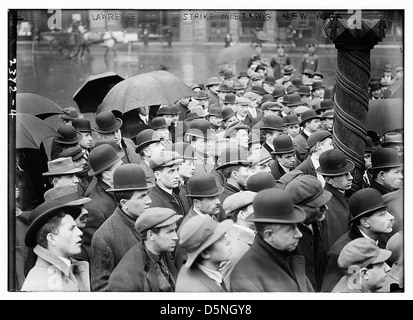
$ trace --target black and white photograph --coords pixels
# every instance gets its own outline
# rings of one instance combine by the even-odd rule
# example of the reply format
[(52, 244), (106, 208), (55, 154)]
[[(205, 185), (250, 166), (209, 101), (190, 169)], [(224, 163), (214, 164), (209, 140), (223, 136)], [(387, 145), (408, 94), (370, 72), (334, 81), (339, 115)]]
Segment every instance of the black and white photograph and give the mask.
[[(408, 220), (404, 215), (409, 202), (405, 192), (408, 130), (409, 110), (404, 96), (408, 15), (403, 3), (394, 3), (394, 8), (376, 9), (352, 2), (336, 8), (319, 3), (287, 6), (266, 2), (255, 4), (218, 4), (214, 3), (134, 4), (69, 4), (49, 3), (40, 7), (9, 4), (7, 10), (7, 68), (7, 115), (3, 115), (7, 139), (4, 167), (8, 169), (3, 203), (8, 205), (3, 224), (6, 240), (3, 257), (7, 263), (3, 288), (6, 299), (36, 299), (42, 293), (53, 299), (81, 296), (85, 299), (121, 299), (189, 300), (218, 299), (222, 304), (181, 308), (163, 301), (153, 314), (192, 316), (232, 314), (254, 316), (253, 300), (314, 299), (407, 299), (410, 289), (404, 266), (408, 264)], [(238, 305), (226, 305), (223, 300), (238, 300)]]

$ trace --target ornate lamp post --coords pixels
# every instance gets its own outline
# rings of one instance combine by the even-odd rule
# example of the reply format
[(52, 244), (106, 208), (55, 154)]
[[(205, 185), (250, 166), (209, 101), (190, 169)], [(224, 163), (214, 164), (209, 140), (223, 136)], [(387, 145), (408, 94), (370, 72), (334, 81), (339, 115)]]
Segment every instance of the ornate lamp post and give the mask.
[(354, 178), (351, 193), (361, 189), (364, 170), (364, 155), (366, 135), (366, 120), (369, 103), (368, 86), (371, 71), (370, 52), (373, 47), (385, 37), (386, 21), (383, 17), (383, 13), (379, 11), (348, 10), (335, 12), (325, 22), (323, 27), (326, 34), (333, 42), (337, 50), (335, 105), (335, 114), (333, 134), (333, 139), (335, 147), (343, 151), (347, 158), (355, 162)]

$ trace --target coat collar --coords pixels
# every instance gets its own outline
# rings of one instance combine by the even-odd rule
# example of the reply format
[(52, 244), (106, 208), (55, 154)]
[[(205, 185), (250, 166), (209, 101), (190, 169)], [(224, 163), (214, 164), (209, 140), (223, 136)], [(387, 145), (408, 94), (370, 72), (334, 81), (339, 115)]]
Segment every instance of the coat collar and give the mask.
[[(45, 248), (39, 245), (35, 245), (37, 246), (33, 249), (33, 251), (37, 256), (45, 261), (50, 264), (54, 266), (58, 269), (67, 277), (69, 277), (70, 271), (70, 267), (66, 264), (61, 259)], [(74, 263), (74, 261), (71, 262)]]

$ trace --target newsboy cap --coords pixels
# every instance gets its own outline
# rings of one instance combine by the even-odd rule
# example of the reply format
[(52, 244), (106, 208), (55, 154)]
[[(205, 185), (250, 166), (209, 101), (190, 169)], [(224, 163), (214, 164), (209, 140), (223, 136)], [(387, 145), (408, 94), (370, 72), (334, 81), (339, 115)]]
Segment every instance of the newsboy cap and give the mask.
[(337, 262), (339, 267), (346, 270), (352, 265), (356, 265), (363, 268), (373, 264), (377, 264), (386, 261), (391, 255), (391, 251), (384, 249), (380, 249), (372, 239), (361, 237), (353, 240), (346, 244), (341, 251)]
[(154, 171), (159, 168), (165, 167), (169, 167), (175, 165), (180, 164), (185, 161), (184, 160), (183, 158), (178, 152), (166, 150), (163, 150), (159, 153), (153, 154), (151, 158), (149, 160), (149, 164), (150, 168)]
[(247, 191), (238, 192), (227, 197), (224, 201), (222, 205), (225, 215), (227, 215), (232, 212), (236, 210), (246, 206), (252, 204), (255, 197), (257, 193), (252, 191), (246, 190)]
[(254, 192), (258, 192), (262, 190), (271, 188), (280, 189), (284, 189), (284, 183), (280, 181), (275, 179), (273, 175), (269, 172), (259, 172), (250, 176), (247, 181), (247, 189)]
[(328, 138), (333, 138), (332, 134), (329, 131), (325, 130), (320, 130), (310, 135), (311, 136), (307, 139), (307, 143), (310, 150), (317, 142), (320, 142)]
[(143, 213), (139, 216), (135, 222), (135, 228), (142, 237), (145, 233), (145, 232), (153, 228), (158, 228), (168, 226), (176, 222), (184, 216), (178, 215), (175, 211), (169, 208), (161, 207), (154, 207), (145, 209)]
[(350, 211), (352, 218), (349, 223), (349, 224), (353, 223), (356, 219), (360, 218), (363, 216), (371, 214), (377, 211), (387, 207), (387, 205), (384, 200), (379, 191), (373, 188), (365, 188), (357, 191), (350, 196), (348, 203)]
[(321, 206), (325, 204), (330, 200), (332, 196), (331, 192), (324, 189), (321, 183), (314, 175), (302, 175), (291, 181), (284, 189), (292, 195), (293, 201), (295, 205), (305, 205), (316, 208)]
[(248, 157), (247, 152), (243, 149), (245, 148), (239, 147), (238, 145), (236, 146), (232, 146), (221, 152), (219, 156), (219, 162), (220, 162), (219, 166), (217, 166), (216, 170), (219, 170), (227, 167), (237, 165), (248, 166), (252, 163), (248, 160)]
[(105, 191), (110, 192), (127, 191), (142, 190), (146, 190), (154, 186), (151, 182), (147, 182), (145, 173), (141, 166), (137, 164), (133, 163), (127, 163), (123, 164), (116, 168), (113, 174), (113, 186)]
[(190, 219), (183, 225), (179, 233), (179, 244), (187, 253), (187, 259), (185, 266), (189, 268), (191, 266), (202, 251), (210, 246), (222, 237), (230, 229), (233, 224), (233, 221), (228, 219), (221, 222), (218, 222), (209, 215), (197, 215)]

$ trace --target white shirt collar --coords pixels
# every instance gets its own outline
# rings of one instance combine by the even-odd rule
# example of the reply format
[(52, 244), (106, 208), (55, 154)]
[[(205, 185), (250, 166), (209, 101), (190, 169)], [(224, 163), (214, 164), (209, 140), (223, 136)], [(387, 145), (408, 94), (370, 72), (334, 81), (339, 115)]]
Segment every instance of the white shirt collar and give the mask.
[(254, 230), (251, 229), (247, 227), (240, 225), (239, 225), (235, 223), (234, 225), (233, 223), (233, 226), (242, 230), (250, 233), (255, 235), (255, 234)]
[(199, 211), (194, 207), (193, 208), (193, 209), (198, 215), (205, 216), (205, 214), (204, 214)]
[(379, 242), (378, 240), (375, 240), (366, 235), (360, 228), (359, 230), (361, 234), (362, 234), (364, 238), (373, 240), (376, 244), (377, 246)]
[(60, 259), (69, 267), (70, 267), (72, 263), (71, 264), (71, 260), (66, 258), (62, 257), (59, 256)]
[(166, 192), (172, 195), (172, 191), (173, 193), (172, 189), (168, 189), (164, 188), (158, 184), (159, 187)]
[(142, 116), (144, 115), (139, 114), (139, 116), (145, 123), (149, 123), (149, 119), (148, 115), (146, 116)]
[(303, 132), (308, 136), (310, 136), (312, 133), (306, 129), (303, 129)]
[(207, 275), (208, 277), (217, 282), (218, 285), (221, 285), (223, 278), (222, 274), (219, 271), (210, 269), (200, 264), (198, 264), (199, 269)]

